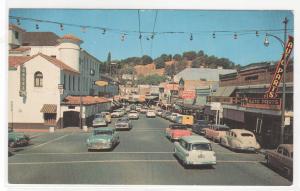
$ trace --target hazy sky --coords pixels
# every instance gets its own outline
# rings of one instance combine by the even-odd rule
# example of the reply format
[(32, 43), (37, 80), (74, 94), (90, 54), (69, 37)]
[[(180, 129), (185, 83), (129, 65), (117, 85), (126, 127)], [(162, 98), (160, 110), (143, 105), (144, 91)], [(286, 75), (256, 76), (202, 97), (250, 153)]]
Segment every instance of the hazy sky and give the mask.
[[(234, 39), (234, 32), (226, 33), (216, 33), (216, 38), (212, 38), (212, 31), (225, 31), (260, 30), (283, 29), (282, 21), (286, 17), (289, 19), (288, 28), (293, 30), (293, 16), (292, 12), (286, 11), (201, 11), (165, 10), (158, 10), (154, 32), (185, 32), (178, 34), (156, 34), (153, 40), (147, 40), (144, 34), (142, 38), (142, 45), (143, 49), (141, 49), (138, 33), (128, 33), (124, 41), (121, 41), (121, 32), (107, 30), (104, 36), (99, 29), (88, 29), (83, 33), (80, 27), (71, 27), (65, 26), (62, 32), (58, 24), (38, 23), (40, 28), (39, 31), (52, 31), (60, 36), (71, 33), (80, 38), (85, 42), (81, 46), (90, 53), (102, 61), (106, 60), (109, 50), (112, 55), (112, 59), (121, 59), (133, 56), (139, 56), (146, 54), (155, 58), (159, 56), (163, 53), (170, 54), (182, 53), (186, 51), (192, 50), (196, 51), (203, 50), (206, 54), (229, 58), (236, 64), (244, 65), (255, 62), (264, 61), (277, 60), (281, 57), (282, 49), (280, 43), (276, 39), (270, 38), (270, 43), (269, 47), (264, 47), (265, 32), (260, 32), (258, 38), (254, 32), (247, 33), (241, 32), (237, 32), (237, 39)], [(139, 31), (138, 10), (88, 10), (54, 9), (12, 9), (9, 16), (16, 16), (81, 25), (86, 25), (124, 30)], [(152, 32), (155, 18), (156, 10), (140, 10), (141, 31)], [(21, 20), (21, 27), (28, 31), (36, 31), (34, 22)], [(283, 38), (283, 32), (272, 32), (276, 35)], [(10, 18), (10, 23), (16, 23), (16, 20)], [(293, 31), (289, 29), (289, 34), (293, 35)], [(190, 39), (191, 32), (193, 37), (192, 42)]]

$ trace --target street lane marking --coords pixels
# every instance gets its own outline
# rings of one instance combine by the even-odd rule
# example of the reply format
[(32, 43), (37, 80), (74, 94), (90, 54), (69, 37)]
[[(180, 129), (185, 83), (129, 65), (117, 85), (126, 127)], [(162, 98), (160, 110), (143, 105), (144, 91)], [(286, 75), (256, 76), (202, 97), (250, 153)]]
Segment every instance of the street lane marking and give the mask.
[(78, 155), (85, 154), (83, 155), (90, 154), (172, 154), (175, 152), (80, 152), (76, 153), (24, 153), (14, 154), (17, 155)]
[[(85, 161), (61, 161), (43, 162), (23, 162), (7, 163), (10, 165), (37, 165), (54, 164), (67, 164), (86, 163), (122, 163), (141, 162), (149, 162), (153, 163), (164, 162), (179, 162), (175, 159), (170, 159), (168, 160), (103, 160)], [(222, 161), (217, 161), (217, 165), (219, 163), (256, 163), (254, 164), (260, 163), (265, 161), (228, 161), (220, 160)]]
[(64, 135), (59, 137), (46, 142), (40, 144), (32, 147), (28, 149), (26, 149), (26, 151), (34, 149), (45, 145), (56, 141), (61, 139), (74, 133), (69, 133), (71, 134)]

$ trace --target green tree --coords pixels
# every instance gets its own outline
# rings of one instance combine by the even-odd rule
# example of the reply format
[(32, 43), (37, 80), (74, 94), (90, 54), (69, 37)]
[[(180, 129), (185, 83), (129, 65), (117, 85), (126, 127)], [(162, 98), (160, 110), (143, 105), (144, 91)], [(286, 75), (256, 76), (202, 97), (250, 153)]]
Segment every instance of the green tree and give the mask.
[(164, 62), (163, 58), (159, 57), (161, 58), (156, 59), (155, 62), (156, 69), (166, 68), (165, 67), (165, 60)]
[(160, 83), (165, 81), (166, 79), (166, 77), (164, 76), (160, 76), (156, 74), (152, 75), (146, 76), (139, 76), (138, 79), (137, 83), (139, 84), (146, 85), (159, 85)]
[(173, 58), (175, 61), (179, 61), (182, 60), (182, 56), (179, 54), (175, 54), (173, 57)]
[(194, 51), (187, 51), (189, 52), (184, 52), (183, 54), (183, 58), (187, 60), (191, 60), (190, 61), (195, 59), (197, 56), (196, 52)]
[(107, 58), (107, 60), (105, 64), (106, 64), (106, 71), (107, 73), (110, 69), (109, 66), (110, 68), (111, 60), (111, 52), (109, 52)]
[(150, 56), (146, 55), (143, 55), (141, 59), (143, 65), (151, 64), (153, 61), (153, 60)]

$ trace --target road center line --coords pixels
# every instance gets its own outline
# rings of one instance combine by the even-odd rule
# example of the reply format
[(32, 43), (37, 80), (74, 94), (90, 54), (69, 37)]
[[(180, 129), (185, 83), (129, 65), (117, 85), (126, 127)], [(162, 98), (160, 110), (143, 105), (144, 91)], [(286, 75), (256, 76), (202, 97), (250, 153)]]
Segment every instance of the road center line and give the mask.
[(85, 154), (83, 155), (90, 154), (172, 154), (175, 152), (80, 152), (76, 153), (24, 153), (14, 154), (17, 155), (80, 155)]
[[(173, 162), (179, 162), (175, 159), (170, 159), (172, 160), (103, 160), (85, 161), (61, 161), (43, 162), (25, 162), (17, 163), (19, 162), (13, 163), (7, 163), (10, 165), (37, 165), (54, 164), (68, 164), (93, 163), (119, 163), (144, 162), (149, 162), (153, 163), (162, 162), (168, 162), (166, 163)], [(224, 161), (217, 161), (217, 165), (219, 163), (255, 163), (265, 162), (263, 161), (226, 161), (222, 160)]]

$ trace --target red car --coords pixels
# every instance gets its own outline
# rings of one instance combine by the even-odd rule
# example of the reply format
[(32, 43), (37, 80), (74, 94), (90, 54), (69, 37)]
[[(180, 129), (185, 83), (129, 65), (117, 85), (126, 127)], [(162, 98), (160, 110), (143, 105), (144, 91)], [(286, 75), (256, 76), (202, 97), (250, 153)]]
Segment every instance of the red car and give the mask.
[(173, 141), (173, 140), (177, 140), (182, 137), (185, 136), (191, 136), (192, 134), (191, 130), (188, 129), (186, 125), (180, 124), (170, 124), (168, 128), (166, 128), (166, 137)]

